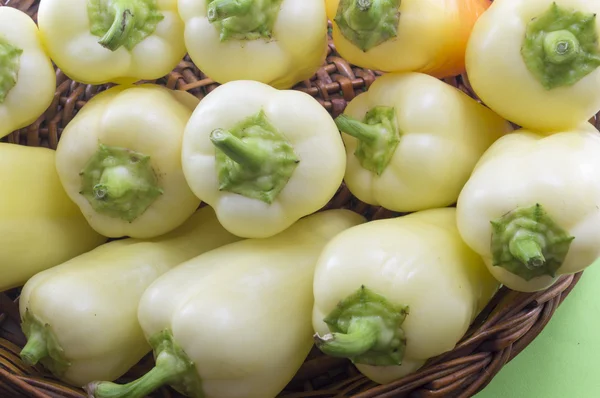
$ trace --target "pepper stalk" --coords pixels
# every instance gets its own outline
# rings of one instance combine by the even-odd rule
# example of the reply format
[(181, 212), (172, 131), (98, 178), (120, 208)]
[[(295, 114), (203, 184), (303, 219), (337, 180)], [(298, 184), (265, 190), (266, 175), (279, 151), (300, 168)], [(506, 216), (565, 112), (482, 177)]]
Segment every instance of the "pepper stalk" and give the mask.
[(341, 0), (334, 20), (338, 26), (342, 35), (364, 52), (366, 52), (379, 45), (397, 36), (400, 12), (398, 10), (401, 0)]
[(159, 22), (164, 19), (164, 15), (159, 11), (155, 0), (114, 0), (109, 3), (104, 0), (90, 0), (88, 3), (88, 12), (90, 24), (90, 30), (92, 34), (101, 37), (98, 43), (111, 51), (115, 51), (122, 47), (130, 51), (138, 44), (147, 37), (154, 33)]
[(292, 176), (300, 160), (295, 153), (293, 147), (283, 134), (270, 124), (263, 111), (240, 122), (229, 131), (218, 128), (212, 131), (209, 138), (216, 148), (216, 163), (219, 181), (219, 189), (262, 201), (271, 205), (285, 187)]
[(561, 266), (568, 253), (571, 243), (574, 238), (548, 215), (540, 203), (529, 207), (519, 207), (497, 219), (491, 221), (492, 227), (491, 251), (493, 258), (493, 265), (502, 267), (527, 281), (540, 276), (547, 275), (554, 278), (557, 271)]
[(149, 341), (154, 350), (156, 360), (153, 368), (138, 379), (123, 385), (111, 382), (98, 381), (90, 383), (84, 388), (90, 397), (101, 398), (142, 398), (164, 385), (170, 384), (187, 396), (197, 398), (203, 398), (201, 381), (197, 375), (194, 364), (180, 347), (174, 342), (172, 332), (164, 331), (152, 337)]
[(408, 314), (409, 306), (395, 306), (391, 304), (383, 297), (362, 286), (358, 291), (344, 299), (339, 304), (324, 320), (332, 332), (323, 336), (315, 334), (314, 338), (316, 346), (323, 352), (329, 356), (348, 358), (354, 363), (381, 366), (401, 365), (407, 341), (401, 326)]

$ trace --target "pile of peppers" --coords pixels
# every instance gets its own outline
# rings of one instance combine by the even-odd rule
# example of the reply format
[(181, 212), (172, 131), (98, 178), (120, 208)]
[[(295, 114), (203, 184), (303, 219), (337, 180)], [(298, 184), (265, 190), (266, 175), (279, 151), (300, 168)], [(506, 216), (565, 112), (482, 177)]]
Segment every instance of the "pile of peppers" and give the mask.
[[(37, 23), (16, 8), (0, 8), (0, 138), (42, 119), (54, 99), (57, 80), (53, 64), (76, 83), (113, 85), (91, 98), (64, 127), (56, 150), (0, 143), (1, 214), (0, 291), (22, 286), (20, 301), (21, 327), (28, 340), (20, 356), (29, 367), (40, 364), (65, 383), (85, 389), (91, 398), (141, 398), (166, 384), (190, 398), (273, 398), (286, 388), (315, 344), (324, 355), (348, 359), (370, 380), (384, 385), (418, 371), (428, 360), (453, 349), (501, 286), (520, 292), (537, 292), (552, 286), (560, 276), (580, 272), (600, 257), (600, 132), (589, 122), (600, 109), (600, 3), (587, 0), (338, 0), (40, 0)], [(336, 52), (353, 65), (383, 72), (367, 90), (357, 95), (335, 119), (314, 97), (293, 87), (317, 74), (327, 57), (328, 20)], [(202, 97), (149, 82), (176, 70), (185, 56), (220, 86)], [(373, 222), (351, 210), (326, 207), (343, 185), (362, 203), (390, 210), (398, 215)], [(151, 351), (156, 367), (138, 379), (122, 385), (118, 380)], [(469, 96), (444, 80), (458, 75), (476, 96)]]

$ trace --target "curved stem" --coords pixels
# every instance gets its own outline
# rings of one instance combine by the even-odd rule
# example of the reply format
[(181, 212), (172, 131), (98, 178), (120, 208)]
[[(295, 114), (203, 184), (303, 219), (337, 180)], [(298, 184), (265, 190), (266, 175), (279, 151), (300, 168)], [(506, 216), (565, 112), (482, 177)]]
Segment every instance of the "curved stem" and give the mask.
[(529, 238), (524, 238), (520, 239), (512, 239), (509, 244), (509, 249), (512, 255), (522, 262), (526, 266), (531, 269), (540, 267), (545, 264), (545, 259), (540, 245), (535, 239)]
[(36, 328), (32, 328), (31, 332), (26, 345), (20, 353), (20, 356), (24, 363), (30, 366), (34, 366), (43, 358), (47, 357), (49, 353), (47, 348), (47, 344), (46, 339), (44, 333)]
[(335, 122), (339, 130), (354, 137), (363, 142), (371, 144), (377, 141), (381, 136), (380, 128), (376, 125), (370, 125), (353, 119), (346, 115), (342, 114), (335, 119)]
[(332, 356), (349, 358), (353, 363), (357, 363), (377, 366), (401, 365), (406, 345), (406, 340), (402, 326), (409, 310), (408, 306), (391, 304), (386, 298), (371, 291), (362, 285), (357, 291), (340, 301), (331, 313), (323, 319), (332, 333), (326, 335), (322, 337), (315, 335), (314, 340), (317, 347), (325, 353)]
[(561, 30), (557, 31), (551, 32), (545, 36), (543, 44), (546, 57), (548, 61), (554, 64), (561, 64), (569, 62), (576, 58), (580, 51), (580, 43), (576, 36), (568, 30)]
[(208, 21), (213, 22), (223, 20), (230, 17), (237, 16), (242, 16), (247, 13), (253, 4), (254, 0), (213, 0), (208, 6), (207, 13)]
[(181, 380), (190, 369), (190, 364), (175, 353), (170, 350), (164, 350), (157, 355), (155, 367), (138, 379), (127, 384), (121, 385), (110, 382), (93, 382), (84, 387), (90, 396), (98, 398), (117, 398), (121, 397), (134, 398), (142, 398), (159, 388), (167, 384), (175, 383)]
[(121, 385), (110, 382), (97, 382), (91, 383), (86, 387), (86, 391), (93, 397), (100, 398), (116, 398), (120, 397), (135, 398), (142, 398), (159, 388), (168, 383), (180, 373), (178, 368), (161, 367), (157, 365), (147, 373), (140, 378), (127, 384)]
[(230, 158), (238, 164), (254, 169), (260, 168), (269, 157), (268, 153), (255, 146), (249, 145), (226, 130), (220, 129), (215, 129), (210, 135), (210, 141)]
[(100, 39), (99, 44), (108, 49), (114, 51), (123, 46), (128, 39), (136, 23), (136, 17), (133, 8), (130, 4), (124, 4), (121, 2), (117, 2), (114, 6), (116, 11), (113, 23), (105, 35)]
[(380, 323), (374, 321), (369, 319), (364, 319), (358, 318), (353, 320), (348, 329), (347, 333), (333, 333), (320, 337), (317, 333), (314, 337), (315, 343), (318, 348), (326, 354), (331, 356), (348, 358), (357, 356), (363, 354), (371, 349), (377, 342), (381, 327)]

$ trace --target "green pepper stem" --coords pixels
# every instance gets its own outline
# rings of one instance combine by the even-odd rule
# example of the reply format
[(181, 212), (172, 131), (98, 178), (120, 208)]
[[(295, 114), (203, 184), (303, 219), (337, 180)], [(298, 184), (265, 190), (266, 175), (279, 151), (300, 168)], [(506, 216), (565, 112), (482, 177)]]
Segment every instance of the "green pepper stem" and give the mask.
[(543, 43), (546, 59), (553, 64), (561, 64), (569, 62), (578, 56), (580, 49), (580, 44), (576, 36), (568, 30), (560, 30), (558, 31), (550, 32), (545, 37)]
[(207, 13), (208, 21), (213, 22), (223, 20), (230, 17), (237, 16), (241, 16), (247, 14), (253, 4), (254, 0), (214, 0), (208, 6)]
[(377, 124), (373, 125), (366, 124), (351, 118), (349, 116), (342, 114), (335, 119), (335, 122), (339, 130), (347, 134), (352, 136), (361, 141), (370, 144), (375, 143), (381, 136), (381, 132), (380, 125)]
[(542, 249), (537, 241), (532, 238), (518, 238), (516, 239), (512, 239), (509, 244), (509, 250), (511, 254), (529, 268), (537, 268), (542, 266), (545, 264), (545, 260)]
[(240, 165), (253, 169), (259, 169), (269, 157), (269, 153), (255, 146), (248, 144), (227, 131), (222, 129), (215, 129), (210, 135), (211, 142), (227, 156)]
[(131, 173), (129, 169), (125, 166), (116, 166), (107, 168), (103, 171), (100, 182), (93, 187), (93, 192), (97, 200), (101, 200), (107, 198), (121, 198), (133, 190), (140, 189), (143, 182)]
[(372, 4), (372, 0), (356, 0), (356, 7), (357, 7), (362, 11), (367, 11), (371, 8)]
[(125, 148), (111, 147), (101, 144), (97, 152), (89, 159), (87, 164), (80, 174), (82, 183), (80, 192), (88, 201), (95, 211), (109, 217), (117, 218), (128, 222), (132, 222), (145, 212), (164, 191), (159, 186), (158, 179), (151, 164), (150, 156), (132, 151)]
[(122, 385), (110, 382), (92, 382), (85, 387), (90, 397), (101, 398), (142, 398), (161, 387), (167, 384), (175, 382), (182, 377), (184, 373), (188, 371), (189, 367), (185, 364), (176, 356), (168, 352), (164, 351), (158, 355), (156, 362), (156, 366), (147, 373), (135, 381)]
[(381, 327), (381, 324), (368, 318), (356, 318), (351, 322), (347, 333), (331, 333), (322, 337), (315, 333), (314, 339), (316, 346), (327, 355), (346, 358), (351, 357), (355, 357), (363, 354), (370, 350), (377, 342)]
[(112, 25), (105, 35), (100, 39), (99, 44), (108, 49), (114, 51), (123, 46), (128, 39), (134, 28), (136, 23), (136, 16), (132, 6), (129, 4), (121, 2), (114, 2), (115, 12), (115, 17)]
[(5, 100), (9, 93), (17, 83), (18, 79), (18, 74), (20, 67), (20, 58), (23, 50), (14, 46), (0, 36), (0, 104), (4, 103)]
[(45, 337), (44, 332), (36, 328), (32, 328), (31, 333), (28, 339), (27, 343), (20, 353), (20, 356), (24, 363), (29, 366), (33, 366), (37, 364), (40, 360), (48, 356), (47, 343)]
[(340, 0), (336, 15), (334, 20), (343, 36), (364, 52), (368, 51), (373, 48), (397, 36), (400, 15), (399, 8), (401, 0)]
[(348, 25), (353, 29), (358, 30), (369, 30), (377, 27), (382, 19), (381, 11), (382, 13), (381, 0), (354, 0), (354, 1), (349, 8), (346, 15)]
[(569, 232), (556, 223), (550, 215), (546, 212), (540, 203), (525, 207), (518, 207), (491, 221), (492, 231), (490, 246), (493, 266), (501, 267), (526, 281), (546, 275), (554, 278), (561, 267), (570, 249), (570, 245), (574, 238)]

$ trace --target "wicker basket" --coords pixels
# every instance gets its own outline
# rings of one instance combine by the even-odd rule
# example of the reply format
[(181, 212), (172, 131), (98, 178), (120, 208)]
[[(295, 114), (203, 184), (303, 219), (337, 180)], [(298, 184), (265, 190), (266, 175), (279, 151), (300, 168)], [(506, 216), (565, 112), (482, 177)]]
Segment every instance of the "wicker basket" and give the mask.
[[(470, 397), (485, 387), (503, 366), (523, 350), (544, 328), (557, 308), (575, 286), (581, 277), (581, 273), (563, 277), (548, 290), (531, 294), (518, 293), (502, 288), (474, 322), (471, 328), (454, 350), (432, 359), (416, 373), (391, 384), (378, 386), (360, 374), (348, 360), (326, 357), (314, 348), (302, 367), (280, 396), (289, 398), (312, 397), (326, 398), (341, 397), (369, 398), (374, 397), (421, 397), (425, 398)], [(0, 293), (0, 396), (9, 398), (25, 397), (52, 397), (85, 398), (85, 391), (60, 384), (41, 367), (29, 368), (23, 364), (18, 355), (26, 340), (19, 328), (18, 298), (19, 289)], [(6, 137), (3, 141), (16, 144), (56, 148), (62, 130), (84, 104), (107, 86), (90, 86), (74, 82), (57, 70), (57, 87), (54, 101), (44, 115), (33, 124)], [(326, 63), (311, 79), (298, 84), (295, 88), (311, 95), (334, 117), (342, 113), (348, 101), (368, 88), (379, 73), (351, 66), (335, 52), (334, 46), (330, 43)], [(200, 98), (218, 86), (186, 58), (167, 76), (155, 82), (170, 88), (188, 91)], [(355, 199), (343, 185), (326, 208), (349, 208), (364, 215), (371, 220), (399, 215), (383, 209), (367, 205)], [(0, 0), (0, 6), (11, 6), (26, 12), (36, 20), (38, 0)], [(129, 382), (152, 367), (153, 360), (151, 353), (118, 382)], [(466, 75), (444, 80), (475, 98), (470, 89)], [(152, 397), (180, 397), (172, 389), (165, 388), (155, 393)], [(598, 125), (600, 118), (596, 117), (591, 121)]]

